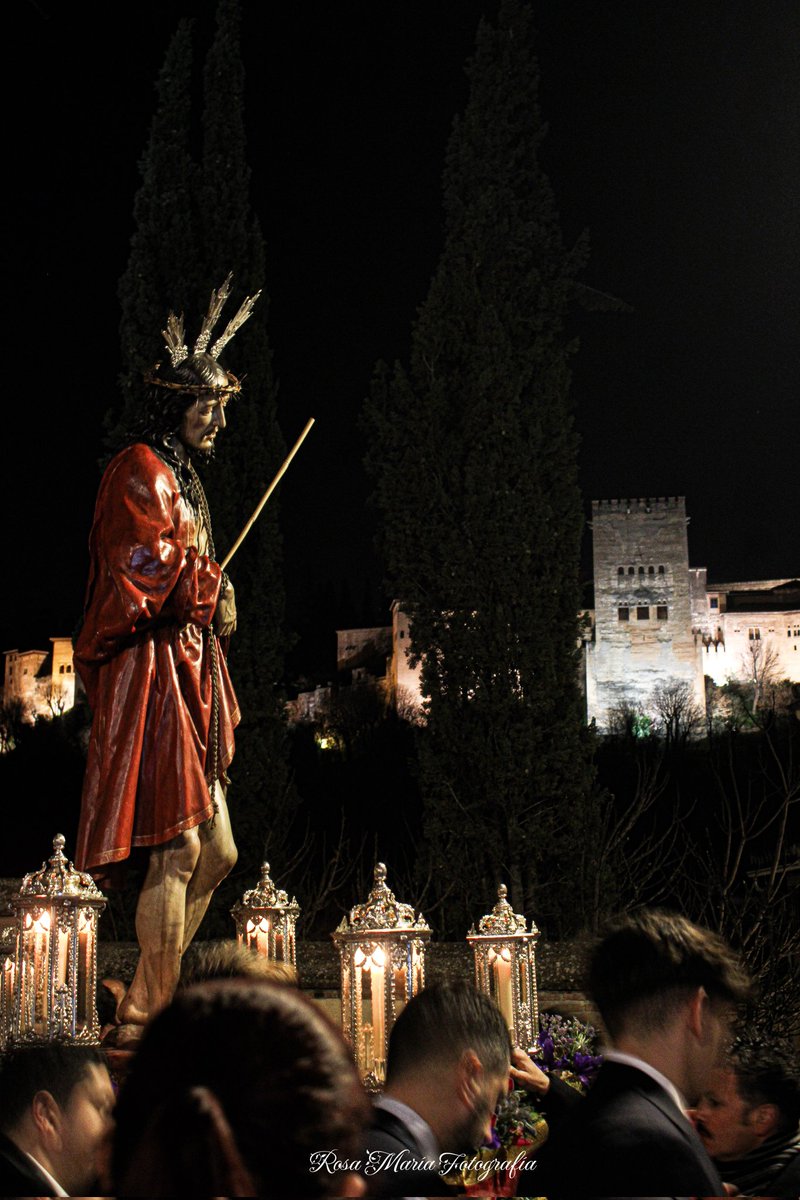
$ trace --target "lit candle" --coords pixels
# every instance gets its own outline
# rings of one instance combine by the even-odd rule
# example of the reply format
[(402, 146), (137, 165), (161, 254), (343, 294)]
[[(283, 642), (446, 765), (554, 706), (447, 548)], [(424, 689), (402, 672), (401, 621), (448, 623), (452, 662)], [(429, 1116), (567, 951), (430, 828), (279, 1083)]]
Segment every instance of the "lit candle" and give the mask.
[(34, 1028), (40, 1033), (45, 1031), (47, 1013), (50, 1006), (48, 991), (49, 943), (50, 933), (50, 914), (46, 909), (32, 924), (34, 937), (33, 956), (33, 982), (34, 996), (33, 1019)]
[(403, 966), (393, 972), (394, 984), (395, 1008), (395, 1020), (403, 1010), (407, 1001), (407, 967)]
[(373, 1057), (373, 1048), (372, 1027), (368, 1024), (364, 1024), (363, 1028), (361, 1044), (361, 1057), (360, 1066), (365, 1072), (372, 1069)]
[(503, 1014), (509, 1027), (513, 1027), (513, 1007), (510, 954), (507, 948), (494, 958), (493, 966), (495, 973), (498, 1006)]
[(56, 987), (67, 982), (68, 958), (69, 939), (70, 935), (68, 930), (59, 927), (57, 935), (57, 953), (56, 976), (55, 983)]
[(91, 1023), (92, 1015), (91, 1011), (92, 999), (88, 993), (88, 983), (90, 976), (90, 923), (85, 911), (81, 916), (78, 935), (78, 955), (76, 977), (76, 997), (77, 1001), (76, 1022), (80, 1027), (86, 1027)]
[(256, 931), (256, 948), (258, 953), (267, 960), (269, 957), (269, 921), (267, 917), (262, 917), (258, 924)]
[(373, 951), (371, 958), (370, 978), (372, 1009), (373, 1043), (373, 1057), (377, 1067), (379, 1062), (383, 1064), (385, 1057), (385, 954), (379, 945)]
[(13, 998), (16, 969), (16, 964), (14, 958), (10, 955), (5, 958), (3, 966), (4, 968), (3, 976), (4, 980), (4, 988), (5, 994), (9, 999)]

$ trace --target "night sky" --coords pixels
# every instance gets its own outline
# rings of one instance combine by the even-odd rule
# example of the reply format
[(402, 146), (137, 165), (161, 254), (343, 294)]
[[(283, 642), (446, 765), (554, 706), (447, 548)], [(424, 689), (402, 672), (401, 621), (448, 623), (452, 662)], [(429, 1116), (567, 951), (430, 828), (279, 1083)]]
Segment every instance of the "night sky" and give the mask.
[[(800, 407), (798, 403), (800, 112), (800, 4), (787, 0), (534, 0), (547, 136), (542, 159), (555, 191), (567, 243), (588, 228), (592, 250), (584, 281), (629, 303), (631, 313), (580, 316), (574, 387), (586, 508), (593, 497), (684, 494), (690, 515), (690, 561), (718, 580), (782, 577), (800, 573)], [(279, 421), (289, 444), (311, 414), (318, 422), (282, 487), (290, 623), (299, 623), (310, 593), (348, 580), (355, 598), (382, 575), (372, 550), (357, 417), (376, 359), (406, 356), (411, 322), (426, 291), (442, 242), (440, 177), (451, 120), (467, 99), (464, 69), (481, 12), (494, 17), (497, 0), (294, 0), (289, 6), (244, 0), (249, 144), (254, 199), (267, 242), (271, 340), (280, 388)], [(211, 37), (213, 5), (174, 0), (114, 6), (15, 0), (4, 11), (7, 57), (18, 69), (6, 95), (6, 374), (2, 486), (5, 576), (0, 613), (0, 649), (46, 647), (49, 635), (69, 633), (80, 616), (103, 414), (114, 399), (118, 365), (116, 288), (127, 259), (139, 159), (151, 121), (156, 76), (179, 15), (198, 15), (198, 48)], [(198, 305), (198, 298), (175, 297), (177, 307)]]

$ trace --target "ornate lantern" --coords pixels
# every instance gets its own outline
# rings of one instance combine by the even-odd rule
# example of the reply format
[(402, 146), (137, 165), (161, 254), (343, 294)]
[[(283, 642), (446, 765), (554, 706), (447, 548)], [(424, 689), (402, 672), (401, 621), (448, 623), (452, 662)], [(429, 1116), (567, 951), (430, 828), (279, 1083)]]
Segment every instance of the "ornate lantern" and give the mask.
[(477, 933), (474, 926), (466, 937), (474, 952), (477, 987), (492, 997), (505, 1017), (515, 1046), (530, 1047), (538, 1030), (538, 1002), (535, 963), (535, 949), (539, 932), (532, 920), (530, 932), (526, 931), (526, 917), (515, 913), (507, 899), (507, 887), (501, 884), (498, 889), (498, 901), (491, 912), (479, 919)]
[(17, 963), (18, 975), (10, 1041), (14, 1043), (55, 1040), (91, 1043), (99, 1043), (99, 1025), (95, 1006), (97, 921), (106, 901), (89, 875), (77, 872), (63, 854), (65, 839), (60, 833), (53, 840), (53, 855), (39, 871), (25, 876), (18, 897), (12, 902), (17, 918)]
[(267, 960), (288, 963), (296, 968), (295, 927), (300, 908), (295, 898), (289, 901), (286, 891), (277, 889), (271, 879), (269, 863), (264, 862), (261, 868), (260, 881), (256, 888), (246, 891), (241, 901), (237, 901), (231, 911), (236, 925), (238, 943), (252, 949)]
[(14, 1005), (16, 970), (16, 945), (17, 937), (16, 920), (12, 918), (0, 917), (0, 1051), (4, 1049), (10, 1036)]
[(409, 999), (424, 987), (424, 953), (432, 932), (420, 913), (417, 917), (409, 905), (398, 902), (386, 883), (386, 866), (379, 862), (374, 869), (374, 884), (366, 903), (355, 906), (332, 935), (341, 960), (342, 1023), (366, 1087), (378, 1091), (385, 1081), (388, 1037), (395, 1020)]

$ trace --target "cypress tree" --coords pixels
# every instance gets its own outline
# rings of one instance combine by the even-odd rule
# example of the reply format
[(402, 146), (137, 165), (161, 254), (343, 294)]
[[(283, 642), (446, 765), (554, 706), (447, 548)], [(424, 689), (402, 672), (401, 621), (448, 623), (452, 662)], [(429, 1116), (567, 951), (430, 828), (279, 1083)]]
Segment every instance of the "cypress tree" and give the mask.
[[(245, 74), (241, 54), (241, 17), (239, 0), (219, 0), (215, 37), (205, 60), (201, 215), (205, 293), (220, 284), (230, 270), (234, 276), (229, 316), (245, 294), (263, 291), (253, 313), (222, 357), (246, 376), (241, 393), (228, 405), (229, 425), (220, 441), (216, 463), (205, 475), (219, 554), (226, 553), (280, 464), (285, 452), (276, 417), (276, 391), (267, 328), (268, 300), (264, 291), (266, 252), (261, 226), (252, 208), (245, 122)], [(232, 778), (231, 807), (240, 855), (239, 874), (254, 874), (267, 837), (274, 860), (289, 823), (282, 707), (276, 684), (283, 674), (284, 630), (284, 596), (278, 496), (273, 495), (230, 566), (236, 592), (239, 624), (230, 647), (231, 670), (242, 711)]]
[(553, 861), (563, 855), (556, 840), (565, 812), (586, 802), (591, 776), (577, 684), (578, 561), (583, 512), (577, 482), (577, 443), (569, 402), (571, 343), (565, 327), (584, 247), (565, 250), (551, 188), (537, 157), (545, 131), (538, 108), (538, 75), (529, 10), (520, 0), (502, 0), (497, 27), (481, 22), (469, 71), (470, 93), (465, 113), (455, 123), (447, 150), (444, 174), (445, 242), (429, 292), (414, 324), (409, 368), (379, 366), (365, 413), (370, 446), (367, 458), (384, 524), (383, 548), (392, 588), (410, 615), (412, 645), (420, 659), (429, 720), (420, 737), (420, 776), (425, 806), (424, 871), (445, 908), (449, 933), (459, 937), (476, 914), (475, 878), (485, 882), (488, 903), (499, 880), (510, 882), (512, 900), (539, 918), (548, 914)]
[(201, 262), (200, 240), (196, 214), (199, 173), (191, 155), (192, 22), (185, 19), (180, 22), (170, 44), (156, 84), (157, 104), (146, 147), (140, 161), (141, 184), (134, 201), (134, 226), (128, 263), (119, 283), (121, 363), (121, 409), (109, 412), (105, 422), (110, 442), (117, 439), (139, 409), (142, 393), (142, 374), (164, 354), (160, 331), (169, 309), (197, 295), (202, 277), (197, 265)]

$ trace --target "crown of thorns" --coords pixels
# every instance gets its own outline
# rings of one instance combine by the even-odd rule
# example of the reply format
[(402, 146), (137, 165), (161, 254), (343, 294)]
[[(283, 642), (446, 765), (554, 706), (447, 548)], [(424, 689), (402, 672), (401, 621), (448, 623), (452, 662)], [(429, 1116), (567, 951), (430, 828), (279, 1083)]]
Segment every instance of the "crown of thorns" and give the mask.
[[(230, 294), (230, 287), (233, 276), (231, 271), (217, 292), (212, 290), (208, 312), (204, 318), (192, 354), (208, 353), (212, 359), (217, 360), (220, 353), (249, 317), (261, 291), (245, 298), (238, 311), (229, 321), (222, 334), (208, 350), (209, 341), (222, 309)], [(170, 356), (171, 366), (174, 368), (190, 356), (185, 340), (184, 316), (170, 311), (162, 334)], [(241, 383), (231, 372), (227, 372), (228, 382), (222, 385), (174, 383), (158, 377), (159, 364), (144, 376), (147, 383), (183, 392), (198, 392), (211, 391), (225, 393), (232, 393), (240, 391)]]

